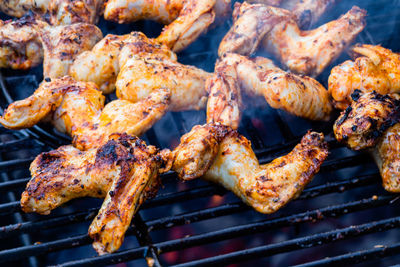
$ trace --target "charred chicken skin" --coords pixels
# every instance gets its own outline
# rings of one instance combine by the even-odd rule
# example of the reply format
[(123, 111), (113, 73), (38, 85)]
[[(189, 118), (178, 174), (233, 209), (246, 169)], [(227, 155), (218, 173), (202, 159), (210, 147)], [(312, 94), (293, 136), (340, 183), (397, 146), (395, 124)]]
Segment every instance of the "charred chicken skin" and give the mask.
[(266, 5), (279, 6), (290, 11), (295, 15), (297, 23), (301, 29), (307, 29), (312, 25), (316, 23), (319, 19), (337, 0), (250, 0), (249, 3), (258, 3)]
[(153, 91), (163, 87), (168, 87), (171, 91), (171, 101), (169, 109), (173, 111), (192, 110), (198, 110), (205, 107), (207, 99), (207, 94), (205, 88), (205, 83), (207, 78), (211, 77), (211, 74), (193, 66), (188, 65), (184, 65), (176, 61), (176, 58), (171, 56), (175, 54), (163, 53), (137, 53), (137, 48), (135, 44), (128, 43), (122, 50), (119, 57), (119, 64), (121, 68), (116, 81), (116, 93), (118, 98), (134, 102), (139, 101), (146, 97)]
[(94, 46), (92, 50), (81, 53), (75, 60), (70, 69), (70, 74), (75, 80), (92, 82), (96, 83), (102, 92), (106, 94), (113, 92), (115, 89), (115, 84), (117, 76), (120, 70), (119, 60), (119, 56), (122, 49), (126, 44), (130, 44), (130, 54), (148, 53), (155, 54), (161, 54), (166, 56), (173, 60), (177, 60), (176, 55), (164, 45), (158, 43), (153, 39), (147, 38), (142, 32), (134, 32), (124, 35), (115, 35), (109, 34)]
[(108, 142), (97, 148), (86, 151), (81, 151), (71, 146), (63, 146), (56, 150), (40, 154), (32, 163), (30, 167), (32, 177), (21, 197), (21, 207), (24, 212), (36, 212), (42, 214), (48, 214), (55, 208), (72, 199), (83, 197), (88, 197), (106, 198), (102, 206), (89, 229), (89, 234), (94, 240), (93, 246), (99, 254), (115, 252), (121, 246), (126, 231), (134, 215), (142, 203), (157, 192), (160, 183), (159, 176), (159, 170), (163, 164), (163, 158), (155, 147), (146, 145), (143, 141), (135, 137), (124, 134), (115, 134), (110, 137)]
[[(222, 125), (213, 125), (208, 124), (201, 126), (195, 126), (192, 131), (183, 136), (180, 145), (173, 151), (174, 157), (173, 168), (182, 179), (193, 179), (202, 175), (204, 179), (220, 184), (233, 192), (247, 204), (262, 213), (272, 213), (288, 203), (291, 199), (296, 198), (319, 170), (322, 163), (328, 155), (327, 145), (324, 141), (323, 134), (312, 132), (307, 133), (296, 147), (290, 153), (264, 165), (260, 165), (251, 147), (250, 141), (236, 132), (228, 129)], [(202, 144), (202, 140), (208, 141)]]
[(10, 67), (16, 69), (26, 69), (39, 65), (43, 59), (43, 76), (53, 78), (67, 75), (70, 67), (74, 59), (81, 53), (92, 48), (102, 37), (102, 32), (94, 25), (83, 23), (77, 23), (72, 25), (60, 26), (51, 26), (39, 19), (32, 16), (29, 16), (13, 21), (0, 22), (0, 67)]
[(374, 91), (380, 94), (387, 94), (400, 92), (400, 55), (380, 46), (377, 46), (364, 44), (364, 45), (355, 46), (352, 50), (357, 58), (353, 61), (348, 60), (332, 69), (328, 82), (329, 86), (329, 92), (333, 99), (334, 105), (340, 109), (344, 109), (351, 104), (351, 94), (357, 89), (364, 93)]
[(221, 43), (218, 52), (220, 56), (229, 52), (234, 52), (246, 55), (254, 51), (261, 44), (268, 51), (273, 54), (287, 67), (292, 71), (296, 73), (308, 75), (313, 77), (319, 74), (334, 60), (339, 56), (342, 52), (355, 38), (365, 28), (365, 21), (366, 11), (355, 6), (349, 11), (338, 19), (330, 22), (310, 31), (301, 31), (298, 26), (294, 15), (289, 11), (279, 8), (257, 4), (252, 5), (245, 2), (242, 4), (236, 3), (234, 14), (234, 24)]
[(18, 18), (23, 16), (30, 11), (43, 15), (49, 15), (51, 24), (54, 25), (67, 25), (81, 22), (93, 24), (97, 23), (100, 13), (101, 15), (104, 0), (6, 0), (0, 2), (0, 11), (11, 16), (18, 17)]
[(400, 117), (400, 103), (398, 94), (386, 95), (380, 95), (374, 91), (361, 95), (361, 91), (357, 90), (352, 95), (354, 102), (344, 111), (341, 114), (334, 124), (334, 133), (337, 140), (344, 143), (350, 148), (354, 150), (359, 150), (375, 146), (379, 139), (386, 130), (398, 122)]
[(115, 21), (121, 23), (133, 22), (142, 19), (148, 19), (157, 21), (163, 24), (170, 24), (165, 26), (161, 34), (157, 39), (160, 42), (165, 44), (171, 49), (176, 52), (182, 50), (191, 43), (213, 23), (216, 16), (215, 12), (218, 12), (217, 17), (226, 16), (230, 9), (230, 1), (226, 0), (202, 0), (198, 1), (192, 0), (186, 0), (182, 1), (174, 0), (173, 1), (161, 0), (144, 1), (140, 0), (108, 0), (105, 5), (105, 10), (104, 15), (105, 19)]
[(207, 106), (207, 122), (219, 122), (236, 130), (240, 121), (241, 89), (248, 95), (259, 96), (263, 96), (271, 107), (276, 108), (281, 108), (288, 112), (301, 117), (316, 120), (327, 120), (332, 110), (327, 90), (322, 85), (312, 78), (305, 76), (299, 76), (282, 70), (274, 65), (272, 61), (266, 58), (258, 57), (251, 59), (247, 57), (232, 53), (228, 53), (216, 63), (214, 76), (207, 81), (207, 90), (209, 94)]
[(138, 102), (134, 103), (124, 100), (114, 100), (104, 106), (104, 97), (95, 84), (87, 82), (76, 82), (70, 77), (65, 77), (42, 83), (33, 95), (23, 100), (17, 101), (12, 104), (8, 107), (0, 121), (3, 126), (12, 129), (18, 129), (30, 127), (41, 121), (45, 121), (50, 119), (57, 130), (67, 133), (72, 137), (74, 146), (81, 150), (85, 150), (99, 146), (107, 142), (109, 135), (113, 133), (125, 133), (133, 135), (141, 135), (146, 131), (168, 111), (170, 94), (169, 90), (161, 88), (152, 92), (149, 96)]

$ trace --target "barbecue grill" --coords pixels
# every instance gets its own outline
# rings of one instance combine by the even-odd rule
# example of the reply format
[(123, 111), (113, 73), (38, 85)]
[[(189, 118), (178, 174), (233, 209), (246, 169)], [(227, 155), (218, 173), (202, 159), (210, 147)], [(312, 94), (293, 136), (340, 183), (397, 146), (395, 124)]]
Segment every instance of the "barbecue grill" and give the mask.
[[(44, 125), (21, 131), (11, 131), (0, 127), (0, 223), (0, 260), (4, 265), (23, 266), (59, 265), (64, 266), (110, 265), (124, 262), (128, 266), (194, 266), (231, 264), (249, 266), (254, 263), (273, 266), (286, 266), (290, 265), (315, 266), (359, 263), (378, 266), (386, 266), (400, 262), (400, 238), (398, 231), (400, 224), (400, 196), (383, 191), (378, 170), (368, 154), (348, 150), (334, 140), (332, 133), (332, 123), (310, 122), (264, 106), (248, 108), (244, 113), (239, 132), (251, 140), (260, 163), (268, 162), (292, 149), (308, 129), (325, 132), (330, 148), (330, 155), (313, 181), (298, 198), (274, 214), (268, 215), (260, 214), (248, 207), (232, 194), (221, 187), (199, 180), (181, 183), (171, 171), (161, 177), (164, 185), (155, 198), (145, 202), (133, 220), (121, 249), (116, 253), (98, 256), (91, 247), (92, 240), (87, 236), (87, 229), (101, 204), (101, 200), (87, 198), (74, 200), (55, 210), (48, 216), (22, 213), (19, 204), (20, 195), (29, 179), (29, 165), (36, 155), (70, 142), (69, 138)], [(357, 42), (379, 44), (400, 52), (400, 1), (369, 1), (356, 0), (341, 2), (323, 18), (323, 22), (331, 20), (346, 12), (354, 4), (368, 10), (367, 27), (358, 37)], [(177, 146), (180, 137), (194, 126), (205, 122), (205, 111), (189, 111), (168, 114), (142, 137), (146, 142), (162, 148)], [(211, 30), (178, 56), (180, 62), (195, 65), (209, 71), (213, 70), (219, 42), (233, 22), (229, 21)], [(1, 95), (0, 104), (3, 109), (13, 101), (30, 95), (42, 79), (42, 71), (40, 67), (27, 71), (2, 70), (0, 78)], [(130, 25), (119, 25), (101, 20), (100, 26), (104, 34), (110, 32), (121, 34), (139, 29), (152, 38), (162, 27), (152, 22), (140, 22)], [(317, 79), (326, 85), (329, 69)], [(334, 65), (348, 59), (348, 55), (343, 55)]]

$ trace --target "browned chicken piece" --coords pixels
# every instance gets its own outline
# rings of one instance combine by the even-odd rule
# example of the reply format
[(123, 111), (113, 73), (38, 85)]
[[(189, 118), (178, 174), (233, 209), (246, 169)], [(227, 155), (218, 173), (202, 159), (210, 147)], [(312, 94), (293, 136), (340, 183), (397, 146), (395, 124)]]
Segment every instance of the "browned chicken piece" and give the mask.
[[(221, 131), (212, 129), (210, 124), (202, 126), (195, 126), (192, 131), (183, 137), (183, 142), (173, 151), (174, 157), (173, 169), (177, 171), (179, 176), (183, 179), (193, 179), (205, 173), (202, 178), (222, 185), (233, 192), (247, 204), (262, 213), (273, 213), (286, 204), (292, 199), (298, 197), (304, 188), (318, 171), (321, 165), (328, 155), (327, 145), (322, 134), (313, 132), (307, 133), (296, 147), (290, 153), (275, 160), (268, 164), (260, 165), (251, 147), (250, 141), (236, 132), (225, 128)], [(213, 138), (219, 138), (222, 132), (222, 141), (218, 142)], [(202, 140), (207, 140), (206, 144), (202, 144)]]
[[(261, 41), (264, 48), (268, 51), (273, 54), (286, 66), (292, 71), (296, 73), (312, 76), (316, 76), (322, 72), (329, 64), (339, 56), (342, 52), (355, 38), (365, 28), (365, 21), (366, 11), (359, 8), (355, 7), (338, 19), (325, 24), (313, 30), (307, 31), (301, 31), (298, 26), (294, 15), (290, 12), (283, 9), (270, 6), (264, 6), (268, 13), (274, 15), (269, 20), (276, 21), (272, 26), (267, 24), (268, 31), (264, 31), (266, 35), (251, 39), (246, 42), (242, 42), (242, 46), (238, 43), (237, 39), (243, 38), (242, 35), (236, 33), (236, 29), (240, 28), (248, 36), (254, 30), (254, 26), (260, 21), (260, 18), (247, 11), (261, 5), (250, 5), (245, 2), (241, 5), (237, 4), (234, 13), (239, 14), (234, 20), (234, 24), (231, 29), (222, 41), (218, 52), (220, 56), (228, 52), (241, 52), (241, 54), (248, 55)], [(242, 47), (245, 46), (253, 49), (246, 49)]]
[(305, 29), (309, 28), (312, 25), (316, 23), (319, 19), (328, 9), (332, 7), (337, 0), (275, 0), (250, 0), (249, 3), (258, 3), (266, 5), (279, 6), (292, 12), (295, 16), (298, 24), (300, 28)]
[(161, 88), (152, 92), (149, 96), (138, 102), (134, 103), (124, 100), (115, 100), (104, 106), (104, 97), (95, 84), (87, 82), (77, 82), (67, 76), (47, 82), (43, 82), (33, 95), (24, 100), (16, 101), (7, 108), (0, 122), (4, 126), (11, 129), (18, 129), (30, 127), (39, 122), (50, 119), (53, 124), (59, 131), (67, 133), (72, 137), (74, 146), (81, 150), (85, 150), (99, 146), (107, 142), (109, 135), (113, 133), (125, 133), (133, 135), (141, 135), (146, 131), (167, 112), (169, 105), (169, 99), (170, 95), (169, 90)]
[(50, 23), (53, 25), (68, 25), (80, 22), (83, 22), (93, 24), (97, 23), (98, 19), (102, 12), (103, 4), (104, 0), (5, 0), (0, 2), (0, 11), (11, 16), (18, 17), (24, 16), (27, 12), (32, 11), (41, 15), (50, 15)]
[(152, 39), (147, 38), (142, 32), (134, 32), (124, 35), (115, 35), (109, 34), (94, 46), (92, 50), (81, 53), (75, 60), (70, 69), (70, 74), (75, 80), (93, 82), (97, 84), (102, 92), (106, 94), (113, 92), (115, 88), (115, 84), (117, 76), (120, 70), (120, 66), (118, 60), (120, 52), (127, 43), (131, 44), (130, 49), (133, 54), (143, 53), (162, 54), (167, 56), (173, 60), (177, 60), (176, 55), (164, 45), (159, 44)]
[[(89, 235), (94, 241), (93, 246), (99, 255), (117, 251), (123, 242), (125, 233), (129, 226), (134, 215), (145, 200), (155, 196), (161, 183), (159, 176), (160, 168), (163, 163), (161, 158), (157, 153), (157, 149), (152, 146), (146, 146), (144, 142), (139, 143), (133, 137), (129, 142), (133, 148), (126, 157), (122, 158), (118, 164), (120, 165), (120, 173), (113, 182), (98, 213), (89, 228)], [(105, 154), (109, 151), (104, 150)]]
[(20, 19), (12, 21), (0, 21), (0, 68), (27, 69), (39, 65), (43, 59), (43, 49), (39, 34), (37, 29), (47, 26), (46, 22), (40, 20), (36, 20), (33, 16), (27, 16)]
[(372, 151), (372, 154), (379, 168), (385, 190), (396, 193), (400, 193), (400, 123), (397, 123), (386, 131), (383, 135), (378, 143)]
[(271, 107), (276, 108), (280, 108), (294, 115), (309, 119), (318, 120), (328, 120), (332, 109), (327, 91), (322, 85), (312, 78), (305, 76), (299, 76), (284, 71), (275, 66), (272, 61), (266, 58), (260, 57), (252, 59), (237, 54), (229, 53), (217, 62), (214, 76), (207, 81), (209, 96), (207, 106), (207, 122), (219, 122), (223, 124), (228, 125), (236, 130), (240, 121), (240, 110), (241, 102), (239, 87), (249, 95), (258, 96), (263, 96)]
[(359, 150), (375, 146), (379, 139), (386, 130), (398, 122), (400, 118), (400, 105), (399, 96), (395, 94), (389, 95), (382, 95), (375, 92), (375, 91), (360, 95), (361, 91), (357, 90), (352, 95), (354, 102), (344, 111), (341, 114), (334, 124), (334, 133), (337, 140), (344, 143), (350, 148), (354, 150)]
[(195, 40), (201, 34), (206, 31), (213, 22), (215, 17), (219, 18), (228, 15), (230, 8), (230, 0), (186, 0), (182, 1), (174, 0), (108, 0), (105, 5), (104, 15), (105, 19), (123, 23), (131, 22), (143, 19), (150, 19), (167, 25), (157, 40), (162, 43), (164, 43), (175, 52), (182, 50)]
[(190, 180), (204, 175), (210, 167), (214, 160), (218, 152), (219, 145), (222, 140), (231, 130), (229, 127), (221, 124), (208, 123), (204, 125), (197, 125), (192, 128), (192, 130), (181, 137), (179, 146), (174, 150), (173, 157), (173, 170), (178, 173), (179, 177), (184, 180)]
[(241, 4), (237, 2), (234, 7), (233, 18), (234, 25), (230, 29), (221, 42), (218, 51), (220, 57), (229, 52), (244, 55), (249, 55), (254, 53), (258, 48), (263, 39), (272, 29), (275, 25), (282, 21), (286, 20), (286, 13), (281, 14), (280, 9), (272, 8), (268, 6), (260, 4), (249, 4), (245, 2)]
[(93, 246), (99, 254), (109, 253), (118, 250), (123, 241), (125, 232), (129, 226), (132, 218), (142, 203), (148, 198), (154, 196), (160, 183), (159, 176), (160, 167), (164, 164), (157, 148), (147, 145), (141, 140), (136, 137), (123, 134), (115, 134), (110, 137), (108, 142), (98, 148), (85, 151), (81, 151), (71, 146), (63, 146), (56, 150), (40, 154), (31, 164), (30, 169), (32, 177), (21, 197), (21, 207), (24, 212), (36, 212), (42, 214), (48, 214), (55, 208), (72, 199), (83, 197), (89, 197), (106, 198), (89, 230), (89, 234), (94, 240)]
[(207, 99), (207, 94), (205, 88), (205, 80), (213, 75), (191, 65), (184, 65), (178, 62), (170, 56), (164, 54), (138, 53), (134, 44), (126, 44), (122, 50), (119, 57), (119, 64), (121, 68), (116, 81), (116, 93), (118, 98), (127, 100), (133, 102), (139, 101), (146, 97), (153, 91), (163, 87), (171, 89), (171, 101), (169, 109), (173, 111), (192, 110), (198, 110), (205, 107)]
[(369, 45), (365, 45), (355, 46), (352, 50), (355, 54), (361, 56), (352, 61), (348, 60), (332, 69), (328, 82), (329, 86), (329, 92), (333, 99), (335, 106), (340, 109), (344, 109), (351, 104), (351, 95), (355, 89), (360, 89), (363, 93), (368, 92), (375, 91), (381, 94), (387, 94), (400, 92), (400, 55), (380, 46)]
[(89, 50), (103, 37), (100, 29), (94, 25), (83, 23), (77, 23), (72, 25), (60, 26), (50, 26), (43, 29), (40, 33), (44, 51), (43, 72), (43, 77), (56, 78), (68, 75), (70, 67), (77, 56), (84, 51)]
[(4, 0), (0, 2), (0, 11), (6, 14), (11, 16), (18, 17), (18, 18), (23, 16), (29, 11), (33, 11), (40, 14), (45, 14), (48, 9), (48, 5), (51, 0)]
[(81, 22), (85, 23), (94, 24), (98, 22), (100, 16), (103, 12), (104, 2), (106, 0), (50, 0), (48, 7), (48, 10), (50, 14), (50, 21), (52, 25), (68, 25)]

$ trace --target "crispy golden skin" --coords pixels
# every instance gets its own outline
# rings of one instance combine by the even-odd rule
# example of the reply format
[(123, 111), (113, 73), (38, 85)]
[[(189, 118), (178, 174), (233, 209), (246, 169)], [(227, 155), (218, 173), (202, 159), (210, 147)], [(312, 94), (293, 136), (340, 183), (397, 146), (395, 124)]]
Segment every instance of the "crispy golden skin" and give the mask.
[(379, 168), (383, 183), (383, 187), (388, 191), (398, 193), (400, 192), (400, 123), (397, 123), (386, 131), (384, 133), (378, 143), (372, 151), (372, 154)]
[(398, 95), (381, 95), (375, 92), (375, 91), (360, 95), (361, 91), (357, 90), (352, 94), (354, 102), (344, 111), (341, 114), (334, 124), (334, 133), (337, 140), (344, 143), (350, 148), (354, 150), (359, 150), (375, 146), (380, 136), (390, 127), (397, 123), (399, 120), (400, 103)]
[(231, 130), (230, 127), (220, 124), (209, 123), (204, 125), (197, 125), (192, 128), (192, 130), (181, 137), (180, 142), (173, 152), (173, 164), (172, 169), (177, 172), (180, 178), (184, 180), (190, 180), (204, 175), (213, 162), (218, 152), (219, 145), (222, 140)]
[(135, 137), (124, 134), (115, 134), (110, 137), (109, 141), (100, 147), (83, 152), (71, 146), (63, 146), (56, 150), (40, 154), (32, 163), (30, 169), (32, 177), (21, 197), (21, 209), (26, 212), (36, 212), (42, 214), (48, 214), (55, 208), (72, 199), (87, 196), (105, 198), (104, 203), (89, 229), (89, 235), (95, 240), (93, 246), (99, 254), (109, 253), (118, 250), (123, 241), (125, 232), (129, 226), (132, 218), (145, 199), (153, 196), (157, 191), (160, 183), (159, 176), (160, 167), (164, 164), (158, 150), (152, 146), (148, 146), (141, 140)]
[(81, 53), (75, 60), (70, 69), (70, 74), (75, 80), (93, 82), (97, 84), (102, 92), (106, 94), (111, 93), (115, 88), (116, 79), (120, 69), (118, 58), (122, 49), (126, 44), (130, 43), (131, 52), (135, 54), (142, 53), (163, 54), (170, 57), (173, 60), (177, 60), (176, 55), (164, 45), (160, 45), (152, 39), (147, 38), (142, 32), (133, 32), (122, 36), (109, 34), (94, 46), (92, 50)]
[(4, 0), (0, 2), (0, 11), (6, 14), (11, 16), (18, 17), (18, 18), (23, 16), (29, 11), (33, 11), (37, 13), (42, 14), (46, 13), (49, 3), (52, 0)]
[(240, 121), (240, 108), (241, 104), (240, 89), (247, 93), (248, 95), (263, 96), (271, 107), (284, 109), (284, 110), (297, 116), (315, 120), (328, 120), (332, 109), (327, 91), (322, 85), (312, 78), (305, 76), (299, 76), (282, 70), (274, 65), (272, 61), (266, 58), (259, 57), (252, 59), (237, 54), (227, 53), (216, 65), (214, 76), (207, 83), (207, 89), (209, 95), (207, 106), (207, 122), (219, 122), (223, 124), (228, 125), (236, 130)]
[[(245, 2), (241, 5), (237, 4), (234, 13), (238, 14), (235, 18), (233, 27), (224, 38), (220, 45), (219, 52), (220, 56), (228, 52), (240, 52), (245, 55), (249, 55), (249, 52), (253, 52), (260, 42), (265, 49), (276, 56), (280, 61), (292, 71), (296, 73), (312, 76), (316, 76), (322, 72), (331, 62), (339, 56), (342, 52), (355, 38), (365, 28), (365, 21), (366, 11), (359, 8), (355, 7), (338, 19), (330, 22), (310, 31), (301, 31), (297, 25), (295, 16), (290, 12), (283, 9), (270, 6), (256, 5), (250, 5)], [(257, 28), (254, 26), (261, 23), (261, 14), (272, 14), (265, 26), (264, 35), (256, 35), (256, 38), (249, 38)], [(269, 10), (256, 15), (249, 11), (257, 7)], [(243, 32), (247, 38), (245, 42), (238, 42), (243, 36)], [(241, 29), (242, 34), (236, 34), (237, 29)], [(252, 49), (242, 48), (245, 46)], [(257, 33), (261, 33), (259, 29)]]
[(162, 87), (168, 87), (171, 91), (171, 97), (170, 110), (174, 111), (191, 110), (198, 110), (204, 108), (207, 100), (207, 94), (205, 88), (205, 80), (213, 75), (209, 73), (190, 65), (183, 65), (170, 56), (164, 54), (136, 53), (136, 48), (134, 44), (127, 44), (122, 50), (119, 57), (119, 64), (121, 68), (116, 81), (116, 93), (118, 98), (127, 100), (133, 102), (139, 101), (146, 97), (155, 90)]
[(186, 0), (182, 1), (174, 0), (171, 1), (167, 0), (108, 0), (105, 5), (104, 15), (105, 19), (115, 21), (121, 23), (133, 22), (142, 19), (148, 19), (157, 21), (163, 24), (168, 24), (157, 39), (160, 42), (165, 44), (175, 52), (181, 51), (196, 39), (201, 34), (206, 31), (213, 22), (215, 17), (220, 18), (228, 15), (230, 8), (230, 0)]
[(322, 134), (313, 132), (307, 133), (296, 147), (290, 153), (264, 165), (260, 165), (251, 147), (250, 141), (236, 132), (225, 127), (208, 125), (195, 126), (190, 133), (183, 136), (181, 144), (173, 151), (174, 159), (173, 168), (181, 178), (186, 180), (196, 178), (205, 173), (202, 178), (222, 185), (233, 192), (247, 204), (262, 213), (272, 213), (288, 203), (291, 199), (296, 198), (319, 170), (322, 163), (328, 155), (327, 145)]
[(103, 37), (101, 30), (94, 25), (83, 23), (75, 23), (77, 24), (62, 26), (52, 26), (44, 28), (40, 33), (44, 51), (43, 72), (44, 77), (56, 78), (68, 75), (70, 67), (77, 56), (84, 51), (89, 50)]
[(104, 0), (50, 0), (48, 7), (48, 10), (50, 14), (50, 21), (52, 25), (68, 25), (81, 22), (92, 24), (96, 24), (99, 20), (99, 16), (103, 13), (103, 8)]
[(50, 23), (53, 25), (68, 25), (80, 22), (83, 22), (93, 24), (97, 23), (99, 17), (102, 13), (103, 4), (104, 0), (5, 0), (0, 2), (0, 11), (11, 16), (18, 17), (24, 16), (28, 11), (32, 11), (41, 15), (50, 15)]
[(25, 17), (12, 21), (0, 21), (0, 68), (27, 69), (39, 65), (43, 59), (43, 50), (41, 41), (38, 30), (39, 29), (47, 26), (46, 22), (40, 20), (36, 20), (33, 16), (25, 16)]
[(329, 91), (334, 101), (335, 106), (340, 109), (344, 109), (351, 104), (351, 95), (356, 88), (364, 92), (370, 92), (374, 90), (381, 94), (395, 93), (400, 92), (400, 55), (380, 46), (366, 45), (355, 46), (352, 50), (356, 55), (362, 55), (353, 61), (347, 61), (333, 68), (328, 81), (329, 87)]
[(115, 100), (104, 106), (104, 97), (95, 84), (87, 82), (77, 82), (67, 76), (47, 82), (43, 82), (33, 95), (24, 100), (16, 101), (8, 107), (0, 121), (3, 126), (13, 129), (18, 129), (30, 127), (43, 120), (50, 119), (53, 124), (59, 131), (67, 133), (72, 137), (74, 146), (82, 150), (97, 147), (107, 142), (109, 135), (113, 133), (125, 133), (133, 135), (141, 135), (146, 131), (168, 111), (170, 94), (169, 90), (161, 88), (152, 92), (149, 96), (138, 102), (134, 103), (124, 100)]

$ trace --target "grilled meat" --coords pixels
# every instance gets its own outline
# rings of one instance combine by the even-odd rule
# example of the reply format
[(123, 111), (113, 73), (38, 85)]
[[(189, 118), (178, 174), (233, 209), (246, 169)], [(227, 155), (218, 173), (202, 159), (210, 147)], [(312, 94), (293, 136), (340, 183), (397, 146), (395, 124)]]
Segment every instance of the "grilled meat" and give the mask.
[(359, 89), (362, 93), (374, 91), (380, 94), (386, 94), (400, 92), (400, 55), (380, 46), (366, 45), (355, 46), (352, 50), (356, 55), (362, 55), (353, 61), (348, 60), (332, 69), (328, 82), (329, 86), (329, 91), (334, 101), (334, 105), (340, 109), (344, 109), (351, 104), (351, 95), (355, 89)]
[(116, 93), (118, 98), (127, 100), (133, 102), (139, 101), (146, 97), (153, 91), (162, 87), (168, 87), (171, 91), (171, 97), (170, 110), (174, 111), (189, 110), (193, 109), (198, 110), (204, 107), (207, 100), (205, 88), (205, 82), (207, 78), (211, 77), (211, 74), (195, 67), (179, 63), (168, 54), (137, 53), (137, 49), (135, 44), (126, 44), (122, 50), (119, 57), (119, 64), (121, 68), (116, 81)]
[(217, 12), (217, 17), (221, 17), (227, 14), (230, 8), (230, 0), (203, 0), (199, 1), (191, 0), (179, 1), (175, 0), (171, 1), (163, 0), (148, 1), (130, 0), (110, 0), (106, 2), (104, 15), (105, 19), (115, 21), (121, 23), (133, 22), (142, 19), (148, 19), (157, 21), (163, 24), (169, 24), (163, 30), (161, 34), (157, 39), (160, 42), (165, 44), (175, 52), (182, 50), (191, 43), (201, 34), (206, 31), (213, 22)]
[(154, 146), (148, 146), (141, 140), (135, 137), (124, 134), (115, 134), (109, 137), (109, 141), (100, 147), (83, 152), (71, 146), (63, 146), (56, 150), (40, 154), (32, 163), (30, 169), (32, 177), (21, 197), (21, 207), (24, 212), (36, 212), (42, 214), (49, 214), (52, 210), (71, 199), (88, 196), (106, 199), (89, 229), (89, 235), (95, 240), (93, 246), (99, 254), (116, 251), (122, 244), (125, 232), (129, 226), (132, 218), (142, 203), (157, 192), (160, 183), (159, 176), (159, 170), (164, 161)]
[(209, 123), (204, 125), (197, 125), (192, 128), (192, 130), (181, 137), (179, 146), (174, 150), (173, 165), (172, 167), (174, 171), (178, 173), (179, 177), (184, 180), (189, 180), (200, 177), (205, 174), (213, 162), (218, 152), (220, 143), (227, 134), (231, 131), (229, 127), (221, 124)]
[(89, 50), (103, 37), (100, 29), (93, 25), (84, 23), (75, 23), (77, 24), (62, 26), (53, 26), (44, 28), (41, 32), (41, 38), (43, 45), (44, 52), (43, 71), (43, 76), (45, 77), (56, 78), (68, 75), (70, 67), (77, 56), (84, 51)]
[[(222, 185), (233, 192), (247, 204), (262, 213), (272, 213), (288, 203), (291, 199), (296, 198), (319, 170), (322, 163), (328, 155), (327, 145), (324, 141), (323, 134), (312, 132), (307, 133), (296, 147), (290, 153), (264, 165), (260, 165), (251, 147), (250, 141), (236, 132), (220, 126), (203, 125), (194, 127), (191, 132), (185, 135), (181, 144), (173, 151), (174, 157), (173, 169), (177, 171), (179, 176), (183, 179), (193, 179), (205, 173), (202, 178)], [(222, 139), (218, 144), (218, 138)], [(207, 140), (204, 144), (201, 140)], [(217, 127), (213, 129), (209, 127)]]
[(33, 95), (24, 100), (16, 101), (8, 107), (0, 121), (3, 126), (13, 129), (18, 129), (30, 127), (41, 121), (50, 119), (54, 126), (60, 131), (69, 134), (73, 139), (74, 146), (81, 150), (85, 150), (99, 146), (107, 142), (109, 135), (113, 133), (125, 133), (133, 135), (141, 135), (146, 131), (167, 112), (169, 105), (169, 99), (170, 95), (169, 90), (161, 88), (152, 92), (149, 96), (136, 103), (132, 103), (125, 100), (115, 100), (104, 106), (104, 97), (95, 84), (87, 82), (77, 82), (67, 76), (48, 82), (43, 82)]
[(134, 54), (144, 53), (161, 54), (168, 56), (173, 60), (177, 60), (176, 55), (164, 45), (160, 45), (153, 40), (148, 38), (142, 32), (133, 32), (122, 36), (109, 34), (93, 47), (92, 51), (85, 51), (78, 56), (70, 68), (70, 75), (77, 80), (82, 81), (88, 81), (96, 83), (102, 92), (106, 94), (111, 93), (115, 88), (116, 79), (120, 69), (118, 58), (121, 51), (124, 46), (129, 43), (131, 51)]
[(36, 20), (33, 16), (27, 16), (20, 19), (12, 21), (0, 21), (0, 68), (27, 69), (39, 65), (43, 59), (43, 49), (38, 29), (48, 26), (46, 22), (40, 20)]
[[(365, 27), (365, 21), (366, 11), (355, 6), (348, 12), (337, 20), (330, 22), (310, 31), (301, 31), (298, 26), (294, 15), (290, 12), (286, 10), (269, 6), (257, 5), (251, 5), (246, 3), (240, 4), (236, 4), (234, 14), (238, 14), (234, 17), (234, 24), (222, 41), (218, 52), (220, 56), (228, 52), (235, 52), (247, 55), (255, 50), (259, 43), (268, 51), (273, 54), (285, 65), (292, 71), (298, 73), (312, 76), (316, 76), (322, 72), (332, 61), (338, 57), (341, 53)], [(267, 14), (269, 16), (265, 23), (263, 24), (260, 16)], [(264, 12), (255, 14), (251, 10), (263, 8)], [(253, 25), (262, 25), (265, 27), (260, 28)], [(251, 34), (255, 34), (256, 38), (251, 38)], [(257, 28), (257, 35), (253, 32)], [(245, 46), (252, 49), (242, 48)]]
[(52, 25), (67, 25), (81, 22), (93, 24), (97, 23), (100, 13), (101, 15), (104, 0), (6, 0), (0, 2), (0, 11), (11, 16), (17, 17), (21, 17), (29, 11), (32, 11), (42, 15), (49, 14), (50, 16), (50, 21)]
[(371, 152), (379, 168), (383, 183), (383, 187), (388, 191), (398, 193), (400, 192), (400, 123), (398, 123), (393, 126), (384, 132), (378, 143)]
[(301, 29), (306, 29), (312, 25), (316, 23), (319, 19), (337, 0), (274, 0), (250, 0), (249, 3), (258, 3), (266, 5), (279, 6), (290, 11), (295, 15), (297, 23)]
[(0, 22), (0, 67), (10, 67), (16, 69), (26, 69), (36, 66), (43, 60), (44, 77), (52, 77), (50, 78), (60, 77), (68, 74), (69, 67), (77, 56), (84, 51), (92, 48), (102, 37), (101, 31), (95, 26), (90, 24), (80, 23), (63, 26), (52, 26), (32, 15), (14, 21)]
[(387, 129), (395, 124), (399, 121), (400, 103), (398, 95), (381, 95), (375, 92), (375, 91), (360, 95), (361, 91), (357, 90), (352, 94), (354, 102), (344, 111), (341, 114), (334, 124), (334, 133), (337, 140), (344, 143), (350, 148), (354, 150), (359, 150), (375, 146), (379, 138)]
[(319, 83), (315, 80), (309, 77), (295, 75), (284, 71), (274, 65), (272, 61), (266, 58), (259, 57), (252, 59), (236, 54), (228, 53), (216, 64), (215, 73), (213, 77), (207, 81), (209, 96), (207, 107), (207, 122), (218, 122), (231, 126), (234, 130), (238, 127), (240, 120), (240, 112), (241, 100), (239, 87), (249, 95), (260, 96), (264, 96), (268, 104), (274, 108), (281, 108), (288, 112), (301, 117), (316, 120), (327, 120), (332, 110), (327, 90)]

